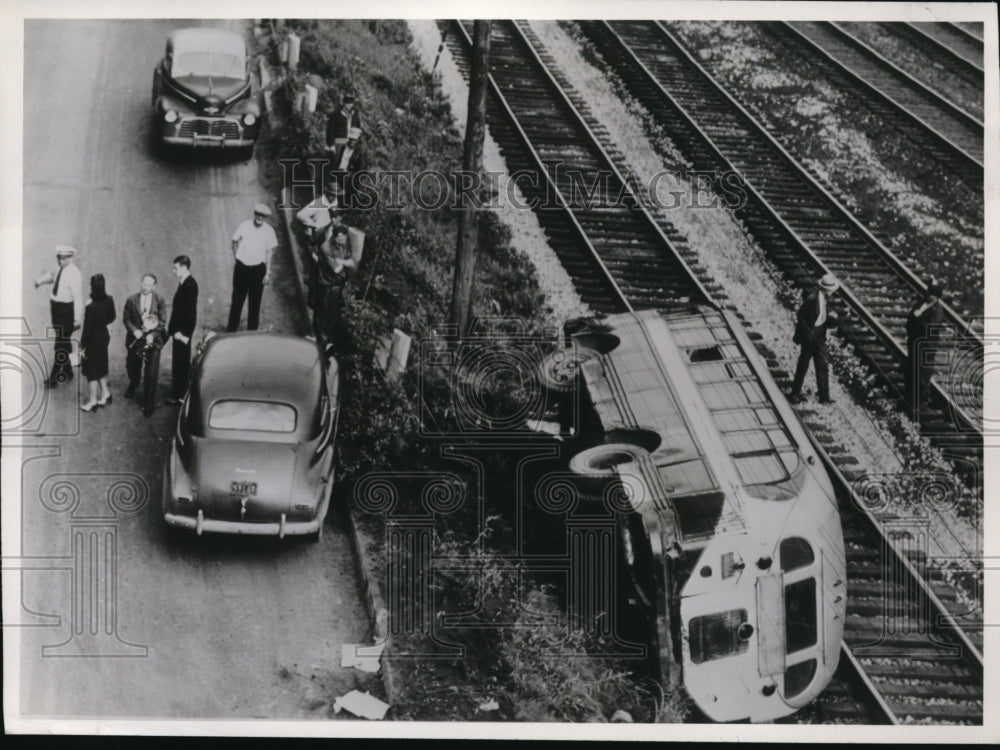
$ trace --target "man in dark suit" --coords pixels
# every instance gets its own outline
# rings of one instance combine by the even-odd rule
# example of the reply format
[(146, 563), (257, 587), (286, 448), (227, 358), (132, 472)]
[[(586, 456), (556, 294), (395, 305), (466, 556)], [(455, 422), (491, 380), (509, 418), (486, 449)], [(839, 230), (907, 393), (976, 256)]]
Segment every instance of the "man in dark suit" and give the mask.
[(356, 111), (356, 102), (353, 94), (348, 93), (343, 96), (341, 109), (331, 113), (328, 120), (326, 130), (326, 146), (327, 154), (332, 160), (332, 169), (337, 170), (350, 140), (351, 130), (360, 130), (361, 126), (360, 114)]
[(907, 339), (907, 353), (906, 370), (904, 374), (905, 396), (913, 419), (918, 420), (920, 412), (920, 407), (930, 399), (930, 380), (933, 373), (933, 344), (940, 336), (945, 314), (941, 303), (942, 287), (932, 282), (928, 287), (924, 296), (909, 312), (906, 325)]
[(837, 315), (830, 307), (830, 298), (839, 288), (840, 284), (832, 274), (826, 274), (820, 279), (816, 288), (806, 296), (797, 313), (796, 328), (793, 341), (801, 347), (789, 399), (792, 403), (802, 400), (801, 391), (810, 362), (814, 362), (819, 402), (825, 404), (833, 403), (829, 393), (828, 368), (828, 353), (826, 343), (826, 333), (829, 328), (836, 325)]
[[(154, 291), (157, 281), (153, 274), (144, 274), (141, 283), (141, 291), (127, 299), (123, 311), (123, 321), (127, 330), (126, 343), (126, 368), (129, 382), (125, 396), (130, 398), (134, 395), (141, 381), (143, 388), (143, 414), (148, 417), (153, 413), (159, 369), (160, 349), (165, 342), (166, 314), (166, 302)], [(149, 316), (155, 316), (155, 321)]]
[(191, 342), (197, 320), (197, 309), (199, 288), (190, 271), (191, 259), (186, 255), (178, 255), (173, 262), (173, 269), (179, 284), (174, 296), (167, 333), (172, 340), (172, 396), (165, 401), (169, 404), (175, 405), (180, 403), (186, 391), (189, 378), (191, 355)]

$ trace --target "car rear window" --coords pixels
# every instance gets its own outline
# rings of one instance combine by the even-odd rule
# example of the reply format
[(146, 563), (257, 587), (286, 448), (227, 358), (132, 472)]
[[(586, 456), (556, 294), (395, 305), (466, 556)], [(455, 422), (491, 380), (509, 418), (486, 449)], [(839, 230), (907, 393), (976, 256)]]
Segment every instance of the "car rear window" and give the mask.
[(288, 404), (258, 401), (226, 400), (217, 402), (212, 406), (209, 417), (209, 427), (214, 429), (255, 431), (289, 433), (296, 429), (296, 410)]
[(177, 78), (188, 76), (208, 76), (222, 78), (242, 79), (244, 74), (242, 60), (234, 55), (204, 52), (193, 52), (178, 55), (174, 59), (171, 70), (171, 75)]

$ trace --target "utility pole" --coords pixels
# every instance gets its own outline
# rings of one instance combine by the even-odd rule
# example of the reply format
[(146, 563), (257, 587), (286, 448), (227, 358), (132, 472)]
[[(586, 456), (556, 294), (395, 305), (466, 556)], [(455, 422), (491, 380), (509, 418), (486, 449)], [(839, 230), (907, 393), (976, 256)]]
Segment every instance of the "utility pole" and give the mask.
[(486, 120), (486, 99), (489, 62), (491, 20), (476, 20), (474, 24), (472, 61), (470, 79), (467, 120), (463, 154), (463, 178), (474, 174), (476, 199), (469, 203), (471, 197), (468, 192), (460, 191), (463, 198), (456, 247), (456, 259), (450, 322), (457, 337), (461, 338), (466, 333), (472, 313), (472, 292), (475, 270), (479, 223), (479, 209), (475, 202), (483, 198), (482, 167)]

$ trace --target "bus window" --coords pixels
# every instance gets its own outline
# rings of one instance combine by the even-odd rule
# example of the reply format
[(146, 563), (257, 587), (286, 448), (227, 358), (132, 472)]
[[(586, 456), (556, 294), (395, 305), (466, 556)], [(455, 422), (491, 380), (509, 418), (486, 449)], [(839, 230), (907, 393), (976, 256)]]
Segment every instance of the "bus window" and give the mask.
[(785, 670), (784, 691), (785, 698), (791, 698), (795, 697), (804, 691), (812, 681), (816, 673), (817, 663), (816, 659), (810, 659), (790, 666)]
[(747, 609), (734, 610), (691, 618), (689, 627), (691, 660), (696, 664), (720, 658), (745, 653), (748, 648), (748, 639), (740, 638), (738, 634), (742, 625), (747, 622)]
[(786, 652), (790, 654), (816, 644), (817, 640), (817, 625), (815, 579), (813, 577), (785, 586)]
[(789, 572), (813, 564), (815, 557), (810, 545), (806, 540), (798, 537), (791, 537), (783, 540), (780, 545), (780, 563), (782, 571)]

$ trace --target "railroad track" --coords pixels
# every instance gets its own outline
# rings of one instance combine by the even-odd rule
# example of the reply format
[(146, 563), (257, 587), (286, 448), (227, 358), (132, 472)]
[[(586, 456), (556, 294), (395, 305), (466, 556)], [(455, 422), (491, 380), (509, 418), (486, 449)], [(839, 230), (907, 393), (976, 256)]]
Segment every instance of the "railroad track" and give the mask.
[[(840, 24), (829, 22), (774, 22), (763, 25), (775, 36), (803, 48), (810, 57), (819, 56), (834, 73), (834, 78), (848, 89), (866, 92), (879, 114), (908, 136), (938, 162), (952, 170), (973, 189), (981, 190), (983, 180), (984, 142), (983, 123), (934, 91), (856, 37)], [(980, 85), (983, 80), (980, 70)]]
[[(662, 22), (630, 21), (579, 23), (582, 29), (621, 78), (631, 93), (648, 109), (698, 170), (742, 174), (748, 199), (735, 212), (775, 264), (803, 288), (823, 272), (834, 272), (844, 283), (843, 296), (850, 314), (839, 331), (896, 394), (902, 394), (906, 360), (905, 323), (910, 305), (922, 295), (925, 285), (858, 221), (689, 55)], [(954, 365), (931, 384), (936, 408), (920, 415), (925, 432), (952, 456), (961, 470), (975, 476), (982, 464), (981, 391), (962, 382), (963, 375), (973, 379), (982, 361), (982, 335), (948, 306), (946, 322), (959, 334), (941, 345), (940, 357), (951, 363), (969, 363), (964, 369)]]
[(967, 80), (982, 82), (984, 78), (984, 46), (980, 31), (979, 35), (958, 24), (942, 22), (931, 23), (883, 23), (882, 27), (894, 34), (906, 38), (925, 52), (931, 59), (966, 76)]
[[(595, 211), (566, 197), (572, 183), (544, 181), (545, 160), (563, 160), (589, 170), (611, 170), (620, 177), (609, 134), (589, 124), (578, 99), (563, 82), (527, 25), (514, 22), (493, 22), (488, 111), (490, 133), (499, 144), (510, 172), (529, 168), (539, 175), (539, 190), (555, 190), (538, 215), (558, 255), (574, 263), (571, 275), (588, 289), (592, 306), (610, 312), (659, 306), (682, 297), (718, 303), (725, 296), (697, 265), (696, 258), (684, 249), (683, 238), (662, 226), (644, 209), (603, 207)], [(898, 543), (881, 535), (880, 527), (851, 495), (851, 483), (840, 467), (852, 464), (850, 457), (833, 455), (824, 448), (831, 441), (809, 422), (815, 447), (831, 471), (846, 522), (844, 528), (848, 554), (848, 616), (842, 665), (818, 713), (822, 718), (893, 724), (908, 719), (940, 720), (939, 704), (955, 707), (955, 715), (972, 724), (982, 720), (981, 655), (976, 669), (977, 648), (940, 601), (957, 597), (947, 584), (926, 585), (918, 564), (898, 552)], [(955, 677), (927, 686), (917, 680), (926, 666), (933, 671), (940, 655), (921, 634), (931, 633), (947, 646), (954, 645), (970, 664), (955, 668)], [(459, 66), (467, 76), (472, 42), (468, 26), (456, 21), (441, 24)], [(666, 268), (687, 278), (637, 283), (632, 260), (637, 259), (641, 268)], [(874, 579), (885, 585), (875, 595), (871, 578), (865, 577), (872, 562), (893, 573)], [(917, 640), (897, 636), (902, 621)], [(772, 353), (761, 350), (770, 368), (779, 366)], [(873, 603), (884, 599), (896, 608), (879, 611)], [(865, 647), (882, 649), (876, 658), (865, 654)], [(592, 277), (599, 273), (610, 275), (606, 281)]]
[[(578, 116), (544, 66), (535, 60), (531, 66), (523, 66), (518, 60), (529, 53), (527, 48), (517, 46), (519, 39), (505, 23), (494, 27), (488, 114), (491, 132), (500, 145), (511, 174), (522, 172), (539, 178), (519, 183), (527, 201), (545, 207), (536, 213), (550, 243), (574, 282), (582, 299), (594, 309), (609, 313), (631, 310), (633, 305), (655, 307), (676, 299), (709, 300), (709, 294), (688, 270), (684, 254), (694, 257), (672, 225), (658, 222), (635, 200), (629, 205), (608, 198), (629, 192), (624, 179), (597, 141), (597, 136)], [(457, 24), (448, 39), (455, 50), (464, 30)], [(604, 183), (593, 201), (586, 198), (587, 189), (598, 180)]]

